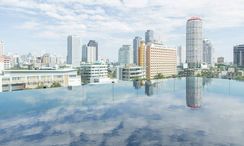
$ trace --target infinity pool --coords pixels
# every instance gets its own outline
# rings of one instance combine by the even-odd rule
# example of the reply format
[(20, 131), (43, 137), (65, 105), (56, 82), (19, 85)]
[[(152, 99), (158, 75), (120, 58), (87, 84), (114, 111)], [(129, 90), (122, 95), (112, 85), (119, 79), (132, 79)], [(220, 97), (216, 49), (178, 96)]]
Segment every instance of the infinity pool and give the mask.
[(113, 84), (99, 85), (86, 85), (70, 89), (64, 88), (22, 91), (5, 93), (0, 93), (0, 145), (7, 146), (64, 146), (68, 145), (75, 146), (141, 146), (139, 145), (148, 146), (209, 146), (213, 145), (220, 146), (239, 146), (244, 145), (244, 82), (216, 79), (190, 78), (182, 79), (170, 79), (157, 83), (147, 83), (143, 86), (138, 82), (121, 82)]

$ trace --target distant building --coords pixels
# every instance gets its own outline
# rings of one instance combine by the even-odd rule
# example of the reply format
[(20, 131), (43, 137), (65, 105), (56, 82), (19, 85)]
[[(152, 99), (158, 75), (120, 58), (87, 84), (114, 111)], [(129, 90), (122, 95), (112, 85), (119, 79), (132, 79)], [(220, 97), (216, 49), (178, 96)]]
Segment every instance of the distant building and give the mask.
[(98, 43), (94, 40), (90, 40), (87, 45), (89, 47), (94, 47), (95, 49), (95, 60), (98, 61)]
[(4, 71), (4, 75), (0, 76), (1, 85), (0, 86), (0, 92), (16, 91), (19, 90), (36, 88), (41, 86), (44, 87), (49, 87), (54, 83), (60, 83), (61, 86), (76, 86), (81, 84), (80, 78), (77, 74), (77, 70), (71, 69), (63, 69), (61, 70), (6, 70)]
[(82, 62), (87, 62), (87, 45), (82, 45)]
[(161, 74), (164, 76), (167, 76), (176, 75), (176, 49), (170, 48), (165, 48), (163, 45), (159, 44), (152, 43), (148, 45), (147, 44), (146, 53), (146, 75), (148, 79), (153, 79), (156, 75)]
[(146, 53), (145, 48), (145, 42), (143, 41), (141, 41), (138, 49), (138, 65), (144, 68), (145, 68), (146, 64), (146, 58), (145, 51)]
[(233, 58), (234, 56), (233, 60), (235, 66), (236, 65), (238, 67), (244, 67), (244, 44), (242, 45), (240, 45), (234, 46), (233, 53)]
[(146, 44), (152, 42), (150, 43), (154, 42), (154, 34), (153, 30), (147, 30), (145, 33), (145, 42)]
[(214, 52), (212, 44), (210, 41), (211, 40), (204, 39), (203, 42), (203, 62), (208, 64), (209, 65), (213, 65), (214, 63), (213, 50)]
[(4, 42), (2, 41), (0, 41), (0, 56), (3, 56), (4, 54)]
[(128, 81), (132, 80), (141, 79), (145, 77), (145, 72), (143, 68), (139, 66), (133, 65), (124, 65), (126, 66), (121, 66), (117, 68), (117, 79), (120, 80)]
[(179, 46), (177, 48), (177, 66), (181, 66), (182, 64), (182, 48), (183, 47)]
[(96, 63), (94, 62), (98, 61), (98, 43), (94, 40), (90, 40), (87, 45), (83, 45), (82, 48), (82, 62), (91, 63)]
[(6, 70), (11, 69), (12, 65), (11, 67), (11, 58), (8, 56), (3, 55), (2, 58), (3, 56), (4, 62), (4, 69)]
[(195, 108), (199, 108), (201, 106), (202, 92), (203, 81), (202, 78), (196, 77), (187, 77), (186, 80), (186, 103), (188, 107)]
[(140, 45), (140, 43), (142, 40), (142, 38), (137, 36), (137, 38), (136, 36), (133, 40), (133, 63), (137, 65), (138, 65), (138, 49)]
[(71, 35), (73, 36), (68, 36), (67, 41), (67, 64), (69, 64), (75, 67), (79, 67), (80, 66), (81, 58), (81, 46), (80, 37), (78, 36)]
[(202, 54), (203, 49), (203, 45), (202, 28), (202, 20), (199, 18), (197, 17), (193, 17), (187, 20), (186, 29), (186, 61), (188, 64), (189, 68), (200, 68), (201, 62), (202, 64), (203, 56), (203, 52)]
[(4, 57), (2, 56), (0, 56), (0, 74), (2, 74), (4, 70)]
[(124, 45), (119, 49), (118, 60), (119, 64), (123, 65), (128, 64), (133, 64), (133, 52), (130, 45)]
[(96, 49), (97, 51), (96, 47), (92, 46), (83, 45), (82, 48), (82, 61), (88, 63), (95, 63), (97, 61), (96, 56), (97, 56)]
[(42, 58), (42, 64), (46, 66), (49, 66), (50, 60), (50, 54), (47, 53), (43, 55)]
[(217, 60), (217, 64), (224, 64), (224, 57), (218, 57)]
[(108, 65), (106, 64), (101, 63), (97, 63), (91, 64), (87, 63), (85, 64), (81, 64), (81, 79), (83, 83), (97, 83), (101, 81), (101, 80), (108, 79)]

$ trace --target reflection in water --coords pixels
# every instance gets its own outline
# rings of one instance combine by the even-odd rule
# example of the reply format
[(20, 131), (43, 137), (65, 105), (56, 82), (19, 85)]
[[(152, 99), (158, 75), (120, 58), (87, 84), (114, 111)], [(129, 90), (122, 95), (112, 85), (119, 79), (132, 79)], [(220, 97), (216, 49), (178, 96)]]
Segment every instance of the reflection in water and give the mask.
[(133, 82), (133, 86), (136, 90), (137, 89), (141, 88), (142, 84), (142, 81), (134, 80)]
[(195, 108), (200, 108), (201, 104), (202, 92), (203, 81), (202, 78), (196, 77), (187, 77), (186, 80), (186, 102), (188, 107)]
[(203, 79), (202, 83), (203, 81), (203, 87), (210, 85), (212, 81), (212, 78), (203, 78), (202, 81)]
[[(146, 81), (145, 84), (145, 94), (148, 96), (152, 96), (153, 94), (153, 85), (151, 81)], [(155, 84), (154, 85), (155, 87)]]
[[(70, 92), (65, 88), (61, 88), (4, 93), (0, 93), (0, 146), (11, 146), (78, 146), (138, 146), (142, 145), (153, 146), (210, 146), (243, 146), (244, 128), (244, 91), (244, 83), (231, 81), (232, 93), (236, 93), (235, 96), (228, 96), (224, 90), (228, 90), (228, 81), (225, 80), (213, 79), (213, 83), (209, 87), (207, 93), (202, 91), (202, 95), (208, 106), (205, 106), (203, 110), (192, 111), (184, 107), (186, 98), (182, 94), (185, 90), (186, 84), (188, 94), (193, 96), (193, 99), (201, 99), (196, 97), (196, 91), (201, 92), (203, 78), (188, 78), (185, 80), (176, 80), (175, 84), (177, 88), (174, 93), (172, 91), (173, 80), (164, 80), (164, 86), (159, 86), (159, 95), (148, 98), (140, 94), (139, 98), (135, 98), (135, 90), (131, 82), (123, 82), (114, 84), (114, 90), (116, 102), (111, 104), (112, 88), (112, 84), (84, 85), (81, 87), (74, 87)], [(147, 82), (145, 90), (149, 94), (156, 90), (155, 83)], [(86, 97), (80, 99), (82, 90)], [(137, 90), (144, 92), (144, 86)], [(196, 100), (189, 103), (201, 103)]]

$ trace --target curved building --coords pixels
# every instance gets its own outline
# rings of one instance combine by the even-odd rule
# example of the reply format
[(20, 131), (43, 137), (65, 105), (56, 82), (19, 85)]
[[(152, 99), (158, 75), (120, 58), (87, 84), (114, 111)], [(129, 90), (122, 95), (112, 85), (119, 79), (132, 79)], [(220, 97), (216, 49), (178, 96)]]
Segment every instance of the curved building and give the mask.
[(203, 56), (203, 45), (202, 28), (202, 19), (201, 19), (198, 17), (193, 17), (187, 20), (186, 31), (186, 61), (188, 64), (189, 68), (199, 68), (202, 62)]
[(202, 88), (203, 82), (202, 78), (196, 77), (187, 77), (186, 80), (186, 103), (188, 107), (195, 108), (200, 108), (201, 104), (202, 94)]

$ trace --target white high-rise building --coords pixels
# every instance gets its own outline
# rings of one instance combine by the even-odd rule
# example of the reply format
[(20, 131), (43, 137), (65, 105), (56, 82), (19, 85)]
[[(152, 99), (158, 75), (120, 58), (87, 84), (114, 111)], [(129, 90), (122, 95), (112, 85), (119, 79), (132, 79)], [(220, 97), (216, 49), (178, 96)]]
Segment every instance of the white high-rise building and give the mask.
[(196, 17), (193, 17), (187, 20), (186, 31), (186, 61), (188, 64), (189, 68), (199, 68), (202, 62), (203, 58), (203, 45), (202, 28), (202, 21), (200, 18)]
[(214, 63), (213, 50), (214, 52), (212, 44), (210, 40), (204, 39), (203, 42), (203, 62), (204, 62), (210, 65), (213, 65)]
[(182, 64), (182, 48), (183, 47), (179, 46), (177, 48), (177, 66), (181, 66)]
[(68, 36), (67, 41), (67, 64), (69, 64), (75, 67), (79, 67), (80, 66), (81, 56), (81, 45), (80, 38), (79, 36), (71, 35), (73, 36)]
[(137, 36), (137, 38), (136, 36), (133, 40), (133, 63), (137, 65), (138, 65), (138, 49), (140, 45), (140, 43), (142, 40), (142, 38)]
[(88, 63), (96, 63), (94, 62), (98, 61), (98, 43), (94, 40), (90, 40), (88, 44), (87, 45), (83, 45), (82, 48), (82, 61)]
[(93, 63), (97, 61), (96, 58), (96, 47), (92, 46), (87, 46), (87, 63)]
[(130, 45), (123, 45), (119, 50), (118, 62), (122, 65), (127, 64), (133, 64), (133, 53), (132, 49)]
[(0, 41), (0, 56), (4, 55), (4, 42), (2, 41)]

